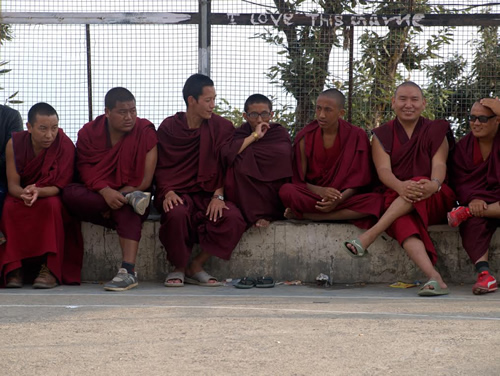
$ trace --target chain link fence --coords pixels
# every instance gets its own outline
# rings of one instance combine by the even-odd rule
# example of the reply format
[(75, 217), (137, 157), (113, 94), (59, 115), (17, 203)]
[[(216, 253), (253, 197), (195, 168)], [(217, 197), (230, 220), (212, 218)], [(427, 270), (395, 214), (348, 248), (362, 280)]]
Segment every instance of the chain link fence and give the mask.
[[(314, 103), (319, 92), (330, 87), (340, 88), (348, 98), (346, 119), (369, 130), (393, 117), (390, 107), (390, 99), (395, 87), (404, 80), (412, 80), (423, 86), (427, 99), (426, 117), (445, 118), (452, 123), (459, 138), (467, 129), (466, 115), (474, 101), (482, 96), (499, 96), (500, 56), (500, 2), (453, 0), (432, 1), (416, 0), (391, 1), (325, 0), (321, 1), (275, 0), (234, 1), (230, 0), (153, 0), (140, 1), (120, 0), (73, 2), (58, 0), (1, 0), (0, 59), (2, 63), (0, 78), (1, 99), (21, 112), (24, 118), (32, 104), (42, 100), (51, 103), (59, 112), (61, 125), (73, 140), (83, 124), (104, 112), (104, 95), (113, 86), (125, 86), (136, 95), (139, 116), (147, 118), (158, 126), (164, 118), (185, 109), (181, 91), (184, 82), (191, 74), (208, 69), (215, 83), (218, 96), (218, 112), (239, 124), (245, 98), (257, 92), (272, 97), (277, 118), (294, 133), (314, 117)], [(200, 8), (208, 12), (207, 24), (202, 27), (203, 18)]]

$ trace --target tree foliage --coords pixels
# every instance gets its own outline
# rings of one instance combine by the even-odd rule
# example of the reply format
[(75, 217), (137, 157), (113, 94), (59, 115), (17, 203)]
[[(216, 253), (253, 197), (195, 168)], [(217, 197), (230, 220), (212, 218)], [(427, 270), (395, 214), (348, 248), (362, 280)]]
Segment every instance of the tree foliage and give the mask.
[[(10, 26), (5, 24), (0, 24), (0, 47), (3, 46), (4, 42), (12, 40), (12, 32)], [(17, 91), (4, 100), (4, 104), (16, 104), (23, 102), (18, 100), (13, 99), (17, 96), (18, 92)], [(0, 61), (0, 76), (6, 74), (12, 70), (4, 67), (9, 63), (6, 61)], [(4, 88), (0, 87), (0, 90), (4, 90)]]

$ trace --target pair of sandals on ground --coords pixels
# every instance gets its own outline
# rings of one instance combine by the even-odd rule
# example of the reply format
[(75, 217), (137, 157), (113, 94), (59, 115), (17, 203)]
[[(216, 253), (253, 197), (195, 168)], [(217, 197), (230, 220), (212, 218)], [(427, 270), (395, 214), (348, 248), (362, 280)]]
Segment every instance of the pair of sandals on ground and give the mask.
[[(430, 278), (420, 289), (418, 293), (419, 296), (436, 296), (445, 295), (449, 294), (449, 288), (442, 288), (436, 280)], [(343, 242), (343, 248), (351, 257), (356, 258), (363, 257), (367, 253), (367, 249), (363, 247), (360, 240), (358, 238)], [(349, 245), (353, 247), (354, 248), (350, 248)]]

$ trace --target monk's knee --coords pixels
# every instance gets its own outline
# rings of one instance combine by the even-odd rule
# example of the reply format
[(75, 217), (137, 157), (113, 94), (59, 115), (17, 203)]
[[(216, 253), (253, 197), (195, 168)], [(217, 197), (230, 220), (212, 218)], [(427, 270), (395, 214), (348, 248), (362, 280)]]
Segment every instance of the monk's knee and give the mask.
[(281, 200), (285, 207), (289, 207), (290, 205), (292, 196), (297, 192), (295, 184), (287, 183), (283, 185), (282, 185), (279, 191), (279, 195)]
[(161, 216), (161, 221), (162, 223), (169, 222), (175, 222), (184, 221), (188, 219), (190, 215), (190, 213), (186, 205), (179, 205), (175, 206), (167, 212), (163, 212)]

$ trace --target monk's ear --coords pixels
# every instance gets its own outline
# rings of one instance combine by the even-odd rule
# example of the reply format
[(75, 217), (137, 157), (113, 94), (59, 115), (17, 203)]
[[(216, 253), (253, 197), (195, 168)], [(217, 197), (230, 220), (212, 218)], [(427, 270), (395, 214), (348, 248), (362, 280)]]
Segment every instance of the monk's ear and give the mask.
[(189, 96), (188, 99), (188, 107), (193, 105), (198, 102), (197, 101), (194, 97), (195, 96)]
[(394, 109), (395, 97), (393, 96), (391, 99), (391, 109), (395, 110)]
[(339, 116), (342, 118), (344, 117), (346, 112), (345, 109), (341, 109), (339, 112)]
[(28, 122), (26, 124), (27, 129), (29, 133), (32, 133), (32, 128), (33, 128), (31, 124)]
[(105, 114), (106, 118), (109, 118), (110, 114), (111, 111), (106, 107), (105, 110)]
[(245, 111), (243, 114), (243, 116), (244, 120), (248, 122), (248, 117)]

